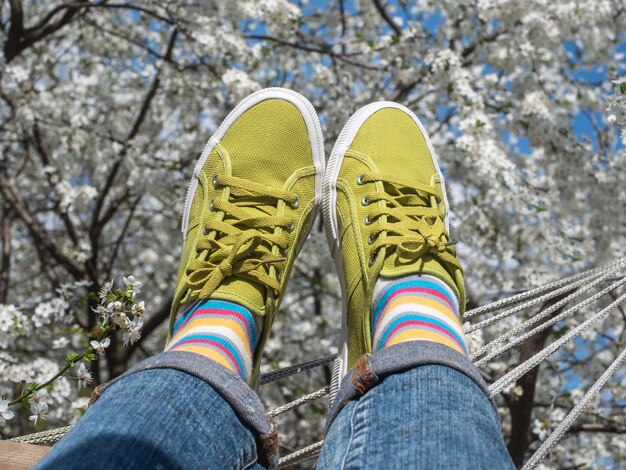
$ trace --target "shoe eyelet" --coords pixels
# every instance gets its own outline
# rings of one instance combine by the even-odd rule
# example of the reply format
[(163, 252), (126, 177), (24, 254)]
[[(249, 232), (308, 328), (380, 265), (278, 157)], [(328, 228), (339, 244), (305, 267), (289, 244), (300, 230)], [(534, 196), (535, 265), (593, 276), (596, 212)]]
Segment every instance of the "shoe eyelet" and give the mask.
[(212, 180), (212, 184), (215, 189), (219, 188), (218, 187), (218, 184), (217, 179), (218, 175), (217, 174), (213, 176)]
[(281, 255), (286, 257), (288, 253), (288, 247), (286, 248), (280, 248), (279, 251)]
[(214, 200), (212, 199), (209, 205), (208, 209), (212, 212), (214, 209)]
[(361, 199), (361, 203), (363, 206), (367, 206), (371, 204), (372, 203), (368, 201), (367, 196), (363, 196), (362, 201)]
[(371, 257), (370, 255), (369, 261), (368, 263), (369, 267), (373, 266), (376, 260), (376, 253), (372, 252)]
[(281, 274), (280, 270), (276, 269), (276, 279), (280, 282), (282, 278), (282, 274)]
[(207, 228), (208, 227), (203, 227), (202, 230), (203, 235), (207, 235), (209, 232)]
[(299, 207), (300, 203), (300, 199), (298, 195), (296, 195), (296, 199), (295, 200), (291, 205), (292, 209), (297, 209)]
[(358, 176), (356, 182), (357, 185), (362, 185), (364, 184), (363, 180), (364, 174), (362, 174)]
[(293, 220), (290, 225), (287, 227), (287, 231), (292, 233), (295, 228), (295, 223)]
[(369, 225), (373, 223), (373, 221), (368, 217), (370, 216), (366, 216), (364, 219), (364, 223), (365, 225)]
[(372, 233), (370, 233), (370, 235), (368, 237), (368, 244), (370, 244), (374, 243), (377, 237)]

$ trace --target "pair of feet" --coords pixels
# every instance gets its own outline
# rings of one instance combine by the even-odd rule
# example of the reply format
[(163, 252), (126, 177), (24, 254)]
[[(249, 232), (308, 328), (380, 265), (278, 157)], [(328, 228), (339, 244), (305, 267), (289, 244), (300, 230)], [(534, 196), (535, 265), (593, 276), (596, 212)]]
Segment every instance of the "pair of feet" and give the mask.
[(466, 355), (466, 347), (460, 320), (465, 302), (462, 270), (448, 236), (448, 206), (443, 179), (431, 144), (418, 118), (404, 106), (390, 102), (375, 102), (358, 110), (342, 129), (326, 166), (323, 137), (316, 111), (304, 97), (287, 89), (269, 88), (250, 95), (233, 110), (210, 139), (196, 165), (187, 195), (182, 223), (183, 251), (172, 311), (167, 349), (202, 354), (235, 372), (255, 387), (263, 348), (278, 309), (296, 257), (312, 227), (321, 206), (328, 242), (339, 276), (344, 300), (340, 339), (331, 388), (336, 389), (341, 379), (360, 356), (410, 339), (440, 342)]

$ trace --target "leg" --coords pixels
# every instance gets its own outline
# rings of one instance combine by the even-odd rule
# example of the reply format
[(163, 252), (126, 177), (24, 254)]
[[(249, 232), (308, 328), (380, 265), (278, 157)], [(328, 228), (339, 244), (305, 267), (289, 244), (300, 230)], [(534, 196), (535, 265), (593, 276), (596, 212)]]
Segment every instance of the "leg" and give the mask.
[(255, 434), (242, 423), (226, 400), (206, 382), (185, 372), (171, 369), (152, 369), (133, 374), (113, 384), (108, 392), (101, 397), (64, 439), (59, 442), (39, 465), (37, 469), (65, 469), (152, 468), (175, 469), (198, 468), (263, 468), (258, 462)]
[(335, 419), (328, 431), (325, 444), (317, 467), (321, 469), (366, 468), (405, 469), (409, 468), (432, 469), (455, 468), (459, 469), (514, 468), (501, 434), (498, 417), (486, 394), (472, 379), (456, 369), (440, 365), (423, 365), (397, 374), (389, 375), (358, 400), (349, 402)]
[(513, 467), (500, 434), (496, 410), (491, 406), (484, 381), (470, 360), (461, 321), (466, 301), (463, 271), (449, 233), (449, 206), (444, 185), (444, 178), (428, 136), (418, 118), (407, 107), (391, 102), (377, 102), (363, 107), (352, 116), (342, 130), (330, 157), (323, 187), (323, 213), (327, 237), (337, 268), (344, 298), (339, 345), (331, 383), (332, 406), (329, 413), (327, 439), (319, 463), (321, 468), (462, 468)]

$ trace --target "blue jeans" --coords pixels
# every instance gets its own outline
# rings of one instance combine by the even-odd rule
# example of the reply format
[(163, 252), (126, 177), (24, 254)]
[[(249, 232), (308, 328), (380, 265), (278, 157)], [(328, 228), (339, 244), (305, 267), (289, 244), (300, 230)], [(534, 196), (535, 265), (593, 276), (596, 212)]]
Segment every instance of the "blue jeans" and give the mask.
[[(105, 392), (71, 430), (38, 465), (36, 469), (108, 469), (112, 468), (189, 469), (204, 468), (227, 469), (267, 468), (277, 464), (277, 431), (273, 422), (268, 421), (254, 392), (224, 368), (192, 353), (162, 353), (143, 363), (106, 387)], [(424, 346), (414, 342), (392, 347), (362, 359), (345, 379), (329, 415), (326, 440), (317, 465), (322, 469), (419, 469), (514, 469), (501, 434), (497, 414), (485, 391), (485, 384), (468, 360), (449, 348), (433, 344)]]

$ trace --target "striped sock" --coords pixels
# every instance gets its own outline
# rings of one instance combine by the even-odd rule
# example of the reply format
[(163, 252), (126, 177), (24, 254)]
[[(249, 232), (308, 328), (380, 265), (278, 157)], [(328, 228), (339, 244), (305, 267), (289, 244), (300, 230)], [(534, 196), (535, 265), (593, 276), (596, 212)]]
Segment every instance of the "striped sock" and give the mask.
[(247, 309), (235, 303), (217, 300), (206, 300), (198, 303), (190, 310), (179, 316), (176, 320), (171, 339), (166, 346), (165, 351), (184, 351), (196, 353), (213, 360), (241, 376), (242, 380), (247, 381), (252, 375), (252, 361), (258, 338), (259, 325), (255, 324), (255, 316)]
[(379, 278), (375, 287), (372, 305), (371, 331), (373, 340), (373, 352), (387, 347), (407, 341), (422, 340), (436, 342), (451, 347), (465, 356), (469, 356), (462, 326), (459, 317), (458, 301), (454, 293), (444, 282), (433, 276), (425, 275), (412, 275), (394, 279)]

